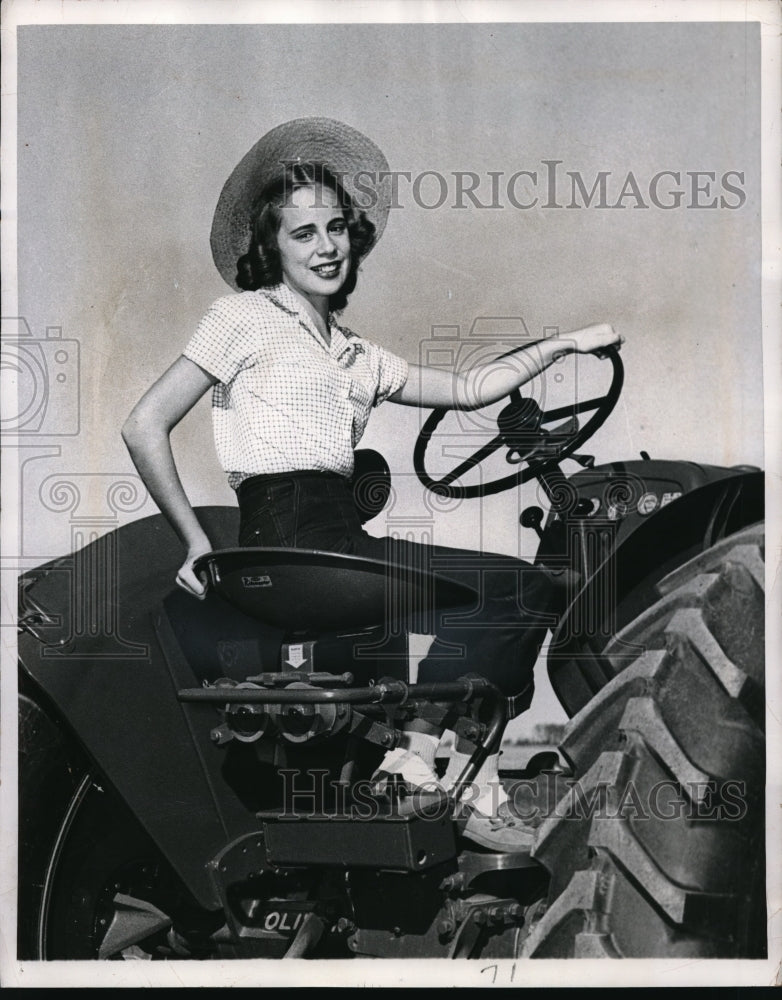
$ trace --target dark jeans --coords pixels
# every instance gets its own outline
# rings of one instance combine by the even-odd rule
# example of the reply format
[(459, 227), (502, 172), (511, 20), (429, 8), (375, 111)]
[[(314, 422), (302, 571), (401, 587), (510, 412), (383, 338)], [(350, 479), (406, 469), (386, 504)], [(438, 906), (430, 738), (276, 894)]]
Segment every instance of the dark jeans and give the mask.
[(517, 702), (512, 706), (513, 715), (526, 709), (531, 698), (533, 670), (547, 627), (554, 622), (548, 612), (553, 588), (540, 568), (507, 556), (429, 545), (402, 539), (371, 536), (364, 531), (355, 505), (350, 482), (341, 476), (315, 472), (299, 472), (268, 476), (254, 476), (239, 486), (240, 527), (239, 542), (242, 546), (303, 548), (369, 557), (428, 571), (471, 587), (479, 594), (473, 607), (456, 609), (436, 608), (429, 620), (433, 630), (411, 621), (409, 631), (435, 633), (436, 638), (418, 670), (418, 682), (452, 680), (470, 672), (484, 675)]

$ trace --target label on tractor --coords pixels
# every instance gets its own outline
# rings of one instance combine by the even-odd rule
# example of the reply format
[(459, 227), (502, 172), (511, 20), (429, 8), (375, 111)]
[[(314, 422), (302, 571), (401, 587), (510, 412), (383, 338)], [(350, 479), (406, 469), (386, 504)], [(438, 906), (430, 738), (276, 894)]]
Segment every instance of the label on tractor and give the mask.
[[(292, 936), (298, 929), (304, 919), (305, 913), (300, 910), (295, 912), (287, 910), (270, 910), (263, 915), (262, 926), (265, 931), (276, 932), (285, 936)], [(261, 915), (256, 914), (256, 919)]]
[(661, 507), (677, 499), (682, 496), (682, 491), (674, 491), (672, 492), (664, 492), (661, 503)]
[(314, 644), (312, 641), (300, 644), (283, 644), (281, 654), (284, 672), (288, 666), (298, 671), (305, 663), (307, 666), (307, 670), (311, 670), (312, 653)]

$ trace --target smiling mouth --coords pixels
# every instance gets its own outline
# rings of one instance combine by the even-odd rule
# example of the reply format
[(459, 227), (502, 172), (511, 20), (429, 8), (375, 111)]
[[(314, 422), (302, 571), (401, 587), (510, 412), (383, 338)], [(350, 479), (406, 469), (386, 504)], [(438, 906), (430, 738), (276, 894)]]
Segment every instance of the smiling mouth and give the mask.
[(336, 277), (340, 274), (341, 268), (341, 261), (337, 262), (331, 262), (327, 264), (319, 265), (310, 268), (319, 276), (327, 279)]

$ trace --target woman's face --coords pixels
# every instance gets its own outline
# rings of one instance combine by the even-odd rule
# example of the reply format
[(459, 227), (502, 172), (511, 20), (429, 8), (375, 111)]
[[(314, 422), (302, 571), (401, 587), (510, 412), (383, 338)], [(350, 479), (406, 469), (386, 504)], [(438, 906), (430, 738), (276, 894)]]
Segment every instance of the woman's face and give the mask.
[(277, 239), (284, 282), (295, 291), (314, 302), (335, 294), (343, 284), (348, 274), (350, 263), (350, 245), (347, 225), (335, 191), (315, 185), (295, 189), (280, 211), (281, 221)]

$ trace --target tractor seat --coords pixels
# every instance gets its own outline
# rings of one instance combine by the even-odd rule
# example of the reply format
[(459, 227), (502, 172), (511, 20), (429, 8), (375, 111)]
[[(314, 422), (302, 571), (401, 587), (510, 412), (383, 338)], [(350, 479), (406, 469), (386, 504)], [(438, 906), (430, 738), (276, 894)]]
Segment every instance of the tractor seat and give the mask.
[(210, 588), (243, 613), (271, 627), (295, 634), (327, 632), (342, 633), (381, 627), (385, 624), (405, 619), (433, 608), (453, 608), (474, 605), (477, 595), (473, 589), (437, 575), (364, 557), (303, 549), (242, 547), (214, 551), (198, 559), (194, 565), (195, 573), (206, 572)]

